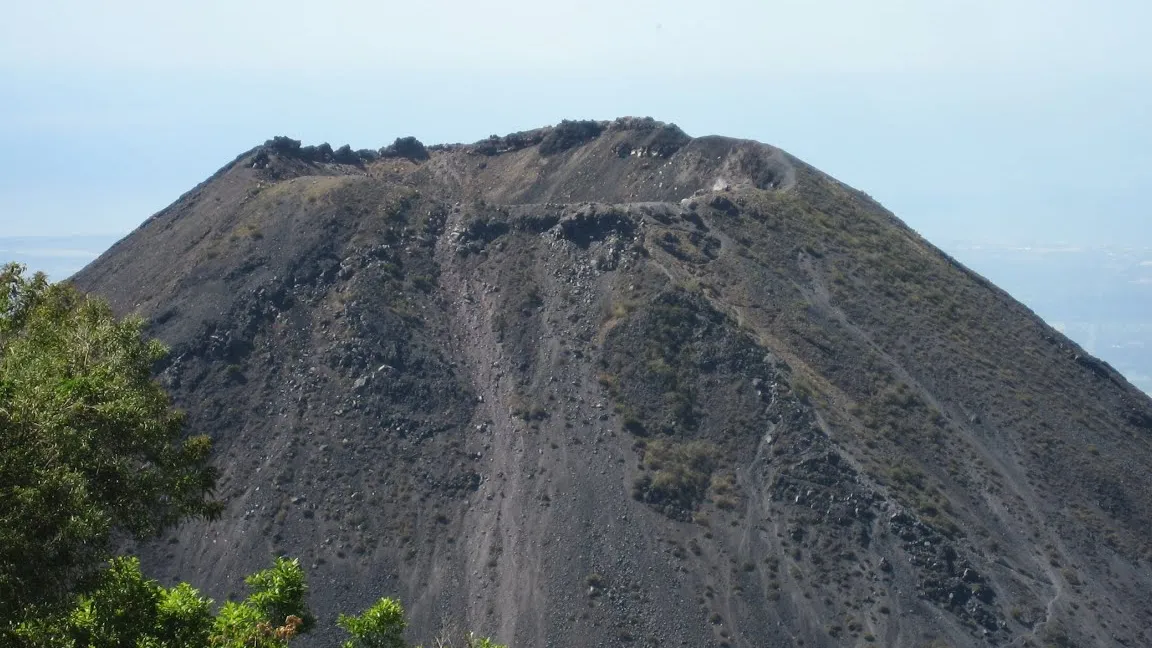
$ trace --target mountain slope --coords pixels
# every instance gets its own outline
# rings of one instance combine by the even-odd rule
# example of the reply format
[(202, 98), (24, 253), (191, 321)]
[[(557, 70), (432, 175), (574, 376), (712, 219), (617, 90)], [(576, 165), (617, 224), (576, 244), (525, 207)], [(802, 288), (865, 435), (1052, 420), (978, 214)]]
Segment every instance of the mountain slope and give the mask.
[(221, 599), (274, 553), (300, 556), (310, 568), (313, 604), (321, 615), (360, 608), (382, 595), (399, 595), (413, 614), (413, 633), (425, 638), (444, 625), (460, 625), (521, 646), (650, 645), (822, 646), (1141, 645), (1150, 641), (1152, 499), (1143, 478), (1152, 462), (1152, 402), (1001, 291), (932, 247), (875, 202), (773, 147), (719, 137), (694, 138), (651, 120), (624, 119), (609, 123), (574, 122), (467, 145), (387, 150), (387, 156), (306, 150), (281, 139), (252, 150), (151, 219), (73, 279), (79, 286), (153, 319), (153, 333), (174, 347), (161, 376), (198, 430), (214, 436), (229, 510), (220, 523), (188, 525), (169, 538), (138, 548), (155, 574), (197, 582)]

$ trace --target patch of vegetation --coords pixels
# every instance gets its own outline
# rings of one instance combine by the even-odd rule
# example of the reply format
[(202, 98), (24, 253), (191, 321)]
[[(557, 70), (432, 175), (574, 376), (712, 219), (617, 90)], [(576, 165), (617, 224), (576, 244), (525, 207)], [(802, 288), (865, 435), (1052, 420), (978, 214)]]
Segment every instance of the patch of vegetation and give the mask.
[[(637, 311), (643, 332), (643, 346), (637, 359), (621, 367), (624, 374), (615, 378), (609, 394), (619, 403), (626, 403), (634, 428), (660, 433), (682, 435), (695, 429), (698, 422), (695, 410), (696, 398), (696, 379), (699, 372), (697, 353), (693, 346), (700, 324), (696, 311), (673, 292), (658, 298), (641, 311)], [(620, 387), (621, 380), (631, 382), (627, 391), (637, 393), (641, 386), (650, 396), (641, 403), (623, 393)]]
[(731, 510), (735, 508), (738, 503), (737, 492), (734, 475), (730, 473), (715, 474), (710, 481), (710, 491), (712, 495), (712, 500), (716, 507), (725, 510)]
[(623, 429), (636, 437), (644, 472), (634, 479), (632, 496), (675, 518), (687, 520), (708, 495), (719, 510), (735, 510), (741, 501), (733, 474), (713, 474), (714, 470), (735, 454), (747, 450), (760, 440), (762, 434), (756, 413), (763, 409), (760, 393), (753, 387), (764, 364), (764, 351), (699, 296), (675, 288), (644, 299), (637, 296), (616, 303), (604, 313), (607, 319), (602, 331), (606, 353), (599, 381), (611, 399)]
[(669, 506), (689, 513), (703, 499), (708, 489), (712, 473), (717, 467), (719, 452), (715, 445), (702, 441), (680, 442), (656, 439), (642, 443), (643, 453), (642, 464), (647, 471), (636, 478), (633, 484), (633, 498), (651, 504)]
[(906, 384), (900, 381), (885, 382), (881, 377), (882, 388), (869, 398), (863, 406), (861, 412), (861, 419), (865, 426), (877, 430), (886, 437), (897, 444), (930, 442), (937, 443), (943, 440), (941, 427), (945, 422), (941, 412), (926, 403)]
[(229, 240), (233, 242), (245, 239), (257, 241), (263, 239), (264, 235), (258, 227), (250, 224), (244, 224), (237, 227), (229, 236)]
[(887, 475), (892, 482), (900, 487), (911, 488), (915, 490), (923, 490), (926, 486), (926, 476), (924, 472), (918, 468), (902, 461), (888, 469)]
[(796, 373), (792, 378), (791, 384), (791, 388), (797, 399), (806, 404), (810, 404), (812, 398), (816, 393), (810, 381), (805, 377)]
[(513, 408), (512, 413), (513, 417), (529, 422), (545, 420), (550, 416), (544, 408), (537, 406), (532, 407), (527, 407)]
[(697, 266), (707, 264), (717, 257), (720, 247), (720, 241), (716, 237), (698, 232), (687, 232), (677, 229), (653, 228), (651, 231), (655, 242), (662, 250), (680, 260)]
[(952, 506), (946, 495), (936, 485), (930, 485), (926, 473), (918, 467), (905, 460), (901, 460), (888, 468), (885, 474), (891, 485), (896, 498), (917, 512), (923, 519), (939, 529), (943, 533), (951, 537), (960, 532), (959, 528), (951, 518)]
[(640, 418), (635, 415), (631, 410), (625, 407), (621, 407), (622, 421), (622, 426), (624, 430), (636, 436), (643, 437), (648, 436), (648, 432)]
[(240, 364), (232, 363), (225, 366), (225, 376), (228, 381), (244, 384), (246, 381), (243, 368)]
[(609, 321), (622, 319), (634, 311), (637, 306), (636, 302), (629, 300), (621, 300), (612, 302), (611, 307), (606, 311), (603, 321)]
[(413, 287), (417, 290), (424, 293), (431, 293), (434, 289), (436, 285), (436, 279), (433, 277), (425, 275), (415, 275), (410, 278)]

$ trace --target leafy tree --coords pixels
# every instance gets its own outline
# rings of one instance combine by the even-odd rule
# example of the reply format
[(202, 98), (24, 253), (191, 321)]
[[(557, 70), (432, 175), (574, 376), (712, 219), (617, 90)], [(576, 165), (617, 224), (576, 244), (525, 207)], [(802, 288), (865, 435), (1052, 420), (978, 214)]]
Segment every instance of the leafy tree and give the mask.
[(152, 378), (153, 365), (167, 353), (159, 342), (142, 337), (144, 322), (138, 318), (118, 319), (104, 301), (83, 295), (68, 284), (50, 284), (41, 272), (27, 279), (23, 265), (10, 264), (0, 268), (0, 620), (11, 621), (49, 609), (94, 586), (106, 560), (110, 559), (113, 533), (126, 532), (140, 538), (154, 536), (188, 516), (218, 516), (222, 506), (211, 498), (217, 472), (207, 464), (210, 442), (205, 435), (182, 439), (182, 414), (171, 407), (167, 395)]

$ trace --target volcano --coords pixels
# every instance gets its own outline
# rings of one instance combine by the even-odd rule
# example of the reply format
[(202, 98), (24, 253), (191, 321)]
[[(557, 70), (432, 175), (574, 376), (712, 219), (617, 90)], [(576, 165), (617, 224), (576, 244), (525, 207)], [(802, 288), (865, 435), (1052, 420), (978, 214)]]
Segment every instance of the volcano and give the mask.
[[(188, 580), (219, 601), (242, 593), (242, 578), (279, 555), (299, 557), (309, 574), (311, 605), (322, 620), (361, 610), (381, 596), (399, 597), (411, 614), (410, 638), (425, 642), (444, 628), (468, 628), (515, 646), (909, 646), (1152, 646), (1152, 401), (1007, 294), (931, 245), (871, 198), (770, 145), (716, 136), (695, 137), (649, 118), (608, 121), (573, 121), (469, 144), (428, 146), (408, 137), (376, 151), (308, 145), (280, 136), (247, 152), (148, 220), (71, 280), (81, 289), (106, 297), (120, 313), (140, 313), (172, 351), (158, 377), (188, 415), (188, 432), (212, 435), (227, 513), (218, 521), (188, 523), (160, 539), (131, 547), (161, 581)], [(314, 645), (335, 645), (336, 638), (317, 631)]]

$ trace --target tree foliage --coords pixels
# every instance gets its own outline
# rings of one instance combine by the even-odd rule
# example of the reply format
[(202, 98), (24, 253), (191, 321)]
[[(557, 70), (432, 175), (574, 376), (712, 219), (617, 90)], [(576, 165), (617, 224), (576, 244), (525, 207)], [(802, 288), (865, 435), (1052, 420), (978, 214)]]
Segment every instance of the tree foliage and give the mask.
[(272, 567), (249, 576), (245, 581), (253, 592), (243, 602), (226, 602), (215, 616), (211, 610), (213, 602), (185, 582), (169, 589), (143, 576), (138, 559), (128, 557), (114, 558), (95, 589), (77, 597), (71, 610), (24, 621), (12, 633), (20, 643), (31, 648), (182, 648), (201, 647), (234, 648), (283, 648), (290, 640), (311, 628), (312, 617), (304, 602), (306, 587), (302, 570), (296, 560), (277, 559)]
[(212, 629), (212, 645), (224, 648), (279, 648), (287, 645), (288, 641), (300, 634), (309, 631), (314, 625), (314, 618), (304, 602), (307, 588), (303, 571), (297, 559), (277, 558), (271, 568), (248, 576), (244, 581), (253, 592), (242, 602), (225, 602), (215, 620)]
[(221, 505), (211, 499), (217, 473), (207, 463), (211, 443), (205, 436), (182, 438), (182, 414), (171, 407), (167, 395), (152, 378), (153, 365), (167, 353), (160, 343), (142, 336), (144, 324), (139, 318), (118, 319), (104, 301), (82, 295), (68, 284), (50, 284), (41, 272), (27, 279), (22, 266), (11, 264), (0, 268), (0, 619), (15, 619), (35, 608), (57, 604), (89, 586), (111, 553), (112, 534), (123, 531), (141, 538), (152, 536), (190, 516), (217, 516)]
[[(306, 605), (307, 584), (298, 559), (277, 558), (269, 569), (254, 573), (245, 579), (251, 593), (244, 601), (228, 601), (213, 615), (211, 601), (185, 582), (168, 589), (143, 576), (138, 559), (131, 557), (116, 557), (90, 592), (76, 597), (71, 608), (19, 622), (11, 633), (17, 644), (31, 648), (284, 648), (314, 627), (316, 621)], [(394, 599), (382, 598), (358, 616), (340, 615), (337, 624), (351, 636), (342, 648), (408, 648), (403, 636), (407, 625), (403, 606)], [(461, 648), (504, 648), (487, 639), (469, 633), (460, 644)], [(445, 648), (455, 644), (443, 638), (436, 645)]]
[(404, 648), (403, 632), (406, 626), (403, 609), (399, 602), (388, 598), (383, 598), (359, 616), (339, 615), (338, 625), (350, 634), (351, 638), (343, 644), (343, 648)]

